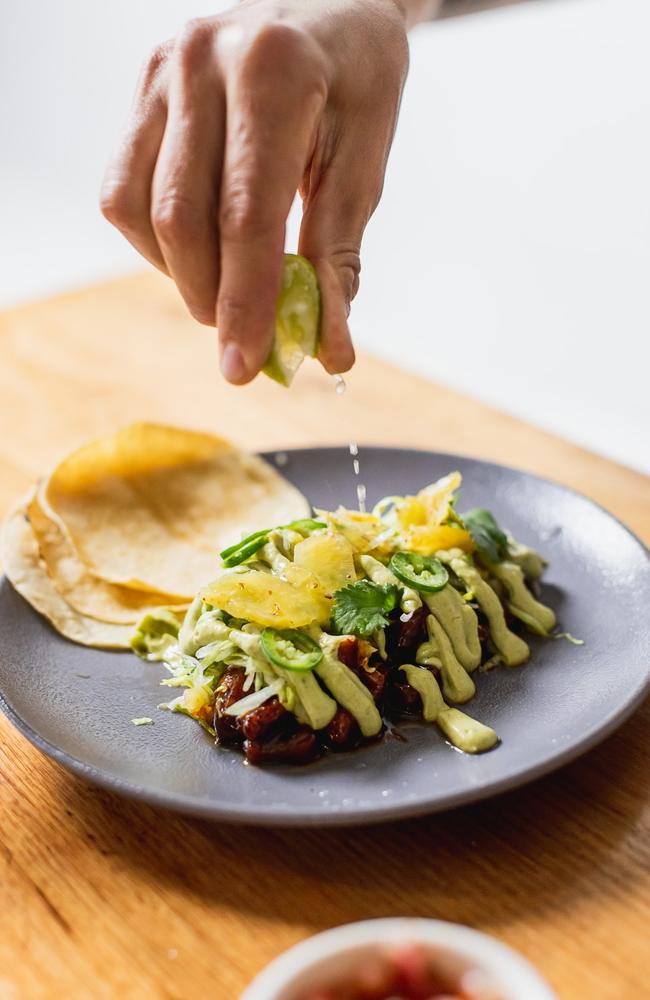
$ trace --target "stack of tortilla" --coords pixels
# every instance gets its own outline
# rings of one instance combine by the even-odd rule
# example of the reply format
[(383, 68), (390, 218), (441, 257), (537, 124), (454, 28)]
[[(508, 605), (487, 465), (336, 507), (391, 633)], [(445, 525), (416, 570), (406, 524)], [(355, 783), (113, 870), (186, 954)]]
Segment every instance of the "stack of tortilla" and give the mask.
[(63, 635), (76, 642), (97, 647), (126, 648), (135, 623), (151, 608), (163, 606), (182, 612), (200, 588), (212, 579), (220, 565), (219, 550), (261, 526), (282, 523), (310, 514), (310, 507), (303, 495), (261, 458), (243, 453), (228, 442), (213, 435), (141, 422), (88, 444), (68, 456), (17, 505), (4, 524), (3, 567), (14, 588)]

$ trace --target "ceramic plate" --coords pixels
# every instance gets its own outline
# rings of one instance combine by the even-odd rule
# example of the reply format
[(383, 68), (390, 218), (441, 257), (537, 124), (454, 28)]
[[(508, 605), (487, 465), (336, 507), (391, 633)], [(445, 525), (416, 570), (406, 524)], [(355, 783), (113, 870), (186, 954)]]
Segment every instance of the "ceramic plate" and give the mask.
[[(61, 639), (4, 580), (0, 587), (0, 703), (11, 720), (36, 746), (75, 773), (112, 790), (159, 805), (217, 820), (274, 825), (337, 825), (375, 822), (445, 809), (487, 797), (535, 779), (584, 753), (619, 726), (642, 700), (650, 681), (650, 567), (647, 550), (620, 522), (595, 504), (559, 485), (512, 469), (453, 455), (384, 448), (363, 448), (359, 458), (370, 505), (386, 494), (411, 493), (456, 467), (464, 475), (460, 509), (485, 505), (520, 540), (540, 549), (550, 561), (541, 598), (555, 608), (561, 627), (586, 641), (582, 647), (559, 641), (532, 640), (532, 661), (518, 669), (499, 668), (478, 678), (478, 692), (468, 711), (497, 730), (502, 741), (496, 750), (480, 756), (467, 756), (449, 747), (433, 725), (410, 723), (399, 727), (406, 741), (391, 738), (350, 754), (332, 755), (304, 768), (278, 767), (259, 769), (246, 766), (236, 752), (214, 747), (210, 737), (188, 718), (156, 710), (168, 690), (160, 687), (161, 665), (144, 663), (131, 654), (89, 650)], [(347, 448), (302, 449), (267, 457), (319, 507), (356, 504), (355, 483)], [(131, 718), (152, 716), (155, 725), (134, 727)]]

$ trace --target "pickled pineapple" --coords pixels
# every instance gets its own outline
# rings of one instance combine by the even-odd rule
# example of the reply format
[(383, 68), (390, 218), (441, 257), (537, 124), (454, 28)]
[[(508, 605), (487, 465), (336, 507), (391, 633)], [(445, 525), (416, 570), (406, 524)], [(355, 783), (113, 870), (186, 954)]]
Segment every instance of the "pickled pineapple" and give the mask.
[(326, 596), (320, 582), (310, 574), (306, 577), (303, 570), (299, 587), (288, 581), (258, 570), (249, 570), (243, 573), (223, 575), (212, 583), (201, 593), (205, 601), (235, 617), (247, 620), (263, 626), (294, 629), (315, 623), (326, 626), (331, 616), (332, 599)]
[(468, 532), (463, 528), (457, 525), (415, 525), (403, 531), (403, 545), (406, 550), (415, 552), (425, 555), (430, 555), (441, 549), (459, 548), (468, 553), (474, 550), (474, 543)]
[(449, 504), (455, 491), (459, 488), (461, 481), (461, 475), (455, 471), (423, 489), (416, 496), (405, 496), (395, 505), (395, 515), (400, 528), (407, 529), (412, 526), (437, 526), (446, 518)]
[(395, 504), (394, 516), (402, 536), (401, 544), (405, 549), (427, 555), (431, 554), (438, 550), (455, 547), (470, 553), (474, 547), (471, 537), (461, 525), (441, 523), (448, 517), (449, 506), (454, 493), (460, 487), (461, 479), (460, 473), (454, 472), (421, 490), (416, 496), (404, 496)]
[(320, 582), (326, 594), (331, 595), (337, 590), (355, 582), (356, 578), (353, 549), (349, 541), (340, 533), (327, 532), (311, 535), (296, 545), (294, 553), (294, 563), (310, 571)]
[(364, 513), (340, 507), (334, 512), (328, 512), (317, 509), (318, 516), (327, 523), (331, 531), (343, 535), (350, 544), (355, 553), (360, 553), (390, 551), (386, 545), (387, 531), (386, 525), (377, 515)]

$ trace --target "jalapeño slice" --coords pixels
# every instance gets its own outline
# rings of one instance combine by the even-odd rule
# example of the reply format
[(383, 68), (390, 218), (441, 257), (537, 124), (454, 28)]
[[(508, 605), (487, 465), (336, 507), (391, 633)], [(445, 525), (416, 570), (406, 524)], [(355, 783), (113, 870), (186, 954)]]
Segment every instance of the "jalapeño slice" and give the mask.
[(326, 528), (327, 526), (325, 522), (316, 520), (311, 518), (305, 518), (296, 520), (288, 524), (282, 526), (281, 528), (293, 530), (305, 536), (315, 531)]
[(261, 632), (261, 648), (270, 663), (282, 668), (295, 671), (309, 671), (319, 664), (323, 657), (323, 653), (318, 644), (303, 632), (291, 629), (279, 630), (268, 627)]
[(243, 562), (265, 545), (272, 530), (291, 529), (305, 536), (313, 532), (327, 527), (326, 523), (310, 518), (304, 518), (283, 525), (278, 529), (264, 529), (251, 533), (239, 542), (228, 547), (220, 552), (224, 568), (232, 568)]
[(270, 529), (263, 529), (249, 535), (236, 544), (228, 547), (220, 552), (221, 559), (225, 568), (232, 568), (242, 563), (266, 544), (269, 535)]
[(426, 592), (435, 592), (444, 588), (448, 581), (448, 572), (445, 566), (438, 559), (412, 552), (402, 551), (394, 554), (390, 561), (390, 569), (401, 582), (416, 590)]

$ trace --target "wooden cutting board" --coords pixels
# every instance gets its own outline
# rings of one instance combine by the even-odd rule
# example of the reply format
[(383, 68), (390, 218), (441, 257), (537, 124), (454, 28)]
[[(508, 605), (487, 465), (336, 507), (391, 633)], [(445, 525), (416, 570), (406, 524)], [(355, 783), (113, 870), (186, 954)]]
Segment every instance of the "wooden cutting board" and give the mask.
[[(269, 831), (222, 827), (167, 814), (88, 786), (43, 757), (0, 717), (0, 1000), (205, 997), (234, 1000), (252, 975), (285, 947), (320, 929), (370, 916), (423, 915), (460, 921), (489, 932), (521, 950), (542, 970), (564, 1000), (640, 1000), (650, 979), (650, 825), (648, 765), (650, 714), (647, 703), (619, 732), (581, 760), (524, 789), (446, 815), (365, 829)], [(265, 380), (235, 390), (218, 377), (215, 334), (189, 321), (169, 282), (155, 274), (145, 274), (18, 309), (0, 316), (0, 506), (2, 510), (59, 456), (87, 438), (140, 418), (214, 429), (252, 450), (357, 441), (462, 452), (520, 467), (565, 482), (609, 508), (643, 538), (650, 541), (650, 482), (640, 475), (449, 390), (364, 355), (347, 379), (348, 393), (336, 398), (331, 379), (311, 364), (288, 393)]]

